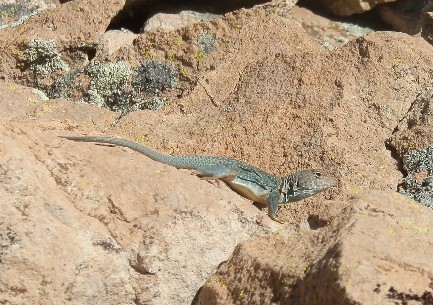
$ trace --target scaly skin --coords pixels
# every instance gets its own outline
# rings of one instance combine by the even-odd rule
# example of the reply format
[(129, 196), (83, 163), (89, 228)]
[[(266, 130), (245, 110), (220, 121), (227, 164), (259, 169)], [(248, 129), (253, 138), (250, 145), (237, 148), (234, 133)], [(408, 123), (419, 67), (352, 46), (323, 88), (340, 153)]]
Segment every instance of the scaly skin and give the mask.
[(130, 148), (158, 162), (178, 168), (195, 170), (203, 179), (207, 179), (220, 180), (224, 182), (235, 191), (246, 198), (260, 203), (267, 204), (268, 208), (268, 214), (272, 219), (281, 223), (282, 221), (276, 218), (276, 213), (278, 204), (298, 201), (316, 194), (336, 184), (336, 180), (321, 169), (312, 169), (299, 171), (284, 177), (279, 177), (264, 171), (256, 167), (235, 159), (216, 156), (199, 156), (195, 155), (177, 156), (165, 155), (133, 142), (117, 138), (99, 137), (61, 137), (70, 140), (84, 142), (90, 142), (112, 144)]

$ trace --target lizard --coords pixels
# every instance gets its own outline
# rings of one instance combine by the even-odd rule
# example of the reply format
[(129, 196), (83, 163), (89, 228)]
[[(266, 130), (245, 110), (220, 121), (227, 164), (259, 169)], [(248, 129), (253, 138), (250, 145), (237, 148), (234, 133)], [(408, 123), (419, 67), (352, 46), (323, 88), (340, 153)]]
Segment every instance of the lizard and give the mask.
[(336, 184), (336, 179), (321, 169), (310, 169), (297, 171), (287, 176), (277, 176), (267, 172), (259, 168), (239, 160), (220, 156), (210, 156), (190, 155), (176, 156), (166, 155), (134, 142), (118, 138), (102, 137), (60, 136), (63, 138), (70, 140), (82, 142), (89, 142), (109, 144), (126, 147), (136, 151), (158, 162), (180, 169), (192, 169), (200, 178), (208, 180), (221, 180), (233, 190), (242, 196), (252, 201), (267, 205), (268, 211), (268, 215), (272, 220), (283, 223), (276, 215), (278, 205), (280, 204), (298, 201), (316, 194), (323, 191)]

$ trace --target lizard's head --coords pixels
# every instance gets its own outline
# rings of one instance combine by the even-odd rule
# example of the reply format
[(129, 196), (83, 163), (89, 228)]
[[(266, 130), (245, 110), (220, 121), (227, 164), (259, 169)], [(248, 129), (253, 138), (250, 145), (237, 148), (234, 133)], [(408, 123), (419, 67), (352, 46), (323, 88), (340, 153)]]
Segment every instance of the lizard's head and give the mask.
[(285, 188), (285, 190), (282, 190), (285, 195), (287, 202), (297, 201), (311, 196), (323, 191), (336, 184), (337, 180), (333, 176), (329, 174), (325, 171), (320, 169), (309, 169), (305, 170), (299, 171), (288, 177)]

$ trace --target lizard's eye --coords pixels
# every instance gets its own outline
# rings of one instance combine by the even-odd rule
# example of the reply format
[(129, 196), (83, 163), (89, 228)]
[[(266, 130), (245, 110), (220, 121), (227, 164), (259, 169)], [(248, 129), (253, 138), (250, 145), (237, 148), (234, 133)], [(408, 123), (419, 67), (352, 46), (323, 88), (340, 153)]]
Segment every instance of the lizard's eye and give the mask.
[(315, 175), (316, 178), (320, 178), (322, 175), (322, 173), (320, 172), (316, 172)]

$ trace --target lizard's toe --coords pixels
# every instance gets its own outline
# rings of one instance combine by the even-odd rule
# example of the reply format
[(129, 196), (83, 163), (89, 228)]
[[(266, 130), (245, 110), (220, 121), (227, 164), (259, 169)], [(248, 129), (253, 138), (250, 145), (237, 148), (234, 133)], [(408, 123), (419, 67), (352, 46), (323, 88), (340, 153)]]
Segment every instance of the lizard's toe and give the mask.
[(275, 221), (281, 224), (284, 224), (285, 221), (282, 219), (278, 217), (271, 215), (269, 215), (270, 218)]

